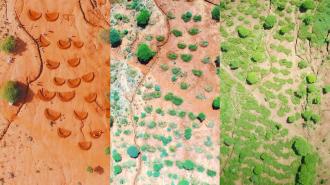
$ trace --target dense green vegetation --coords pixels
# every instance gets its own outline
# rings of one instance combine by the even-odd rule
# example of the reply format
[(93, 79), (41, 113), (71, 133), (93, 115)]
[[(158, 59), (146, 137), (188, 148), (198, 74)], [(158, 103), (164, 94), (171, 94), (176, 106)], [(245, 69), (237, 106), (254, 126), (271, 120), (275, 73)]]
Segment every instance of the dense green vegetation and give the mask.
[(8, 102), (8, 103), (13, 104), (19, 99), (20, 94), (20, 90), (17, 82), (15, 81), (8, 81), (4, 83), (1, 88), (1, 98), (2, 98)]
[(9, 53), (14, 51), (16, 44), (15, 37), (11, 35), (10, 35), (8, 36), (7, 36), (3, 39), (0, 41), (0, 47), (1, 51), (6, 52), (4, 53)]
[(143, 28), (145, 28), (148, 24), (150, 19), (151, 13), (146, 9), (142, 9), (138, 14), (136, 18), (137, 24), (139, 26)]
[(122, 41), (121, 35), (120, 34), (118, 30), (112, 29), (110, 31), (110, 43), (112, 47), (116, 47), (120, 46), (120, 45)]
[(144, 43), (140, 43), (142, 44), (139, 44), (136, 55), (137, 55), (138, 59), (142, 64), (146, 64), (155, 56), (156, 52), (150, 49), (148, 45)]

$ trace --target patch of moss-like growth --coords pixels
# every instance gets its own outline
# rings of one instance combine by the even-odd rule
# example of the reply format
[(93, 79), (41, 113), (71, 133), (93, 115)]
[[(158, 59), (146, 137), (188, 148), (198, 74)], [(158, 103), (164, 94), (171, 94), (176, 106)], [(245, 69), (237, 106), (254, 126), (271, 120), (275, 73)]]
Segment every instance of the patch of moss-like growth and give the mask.
[(146, 64), (155, 56), (156, 52), (150, 49), (148, 45), (144, 43), (143, 43), (139, 45), (137, 51), (136, 56), (137, 54), (138, 59), (142, 64)]
[(6, 52), (4, 53), (9, 53), (14, 51), (16, 46), (16, 42), (15, 37), (10, 35), (10, 36), (5, 37), (0, 43), (0, 47), (1, 51)]
[(137, 23), (138, 26), (144, 28), (148, 25), (151, 14), (147, 9), (142, 9), (138, 14), (136, 19)]
[(11, 105), (16, 103), (16, 102), (19, 98), (20, 94), (20, 90), (19, 87), (18, 82), (14, 81), (7, 81), (1, 88), (1, 98), (2, 98), (7, 101)]
[(135, 146), (134, 145), (130, 146), (127, 150), (127, 154), (132, 158), (137, 158), (139, 156), (140, 152), (139, 149)]
[(185, 179), (183, 179), (179, 181), (178, 185), (190, 185), (189, 181)]
[(185, 170), (189, 170), (189, 171), (194, 169), (195, 165), (196, 164), (192, 161), (190, 160), (185, 160), (183, 163), (183, 167)]

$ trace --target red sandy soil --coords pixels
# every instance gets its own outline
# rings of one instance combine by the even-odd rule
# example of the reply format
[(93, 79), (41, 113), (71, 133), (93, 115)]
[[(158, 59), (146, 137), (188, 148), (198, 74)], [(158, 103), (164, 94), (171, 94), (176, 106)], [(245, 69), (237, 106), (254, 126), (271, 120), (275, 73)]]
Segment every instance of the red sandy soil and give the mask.
[[(6, 2), (6, 17), (8, 18), (10, 34), (14, 34), (20, 41), (12, 65), (1, 61), (0, 72), (0, 84), (8, 80), (18, 80), (27, 93), (16, 105), (12, 106), (1, 100), (0, 131), (0, 184), (34, 185), (38, 184), (61, 185), (81, 184), (92, 185), (109, 184), (109, 158), (104, 151), (109, 145), (109, 104), (107, 94), (109, 90), (109, 46), (98, 39), (98, 35), (101, 30), (108, 28), (109, 24), (105, 18), (109, 16), (110, 3), (106, 1), (68, 0), (18, 0)], [(94, 173), (88, 173), (86, 170), (89, 165), (94, 169)], [(59, 82), (65, 80), (63, 86)], [(40, 40), (40, 35), (44, 36)]]

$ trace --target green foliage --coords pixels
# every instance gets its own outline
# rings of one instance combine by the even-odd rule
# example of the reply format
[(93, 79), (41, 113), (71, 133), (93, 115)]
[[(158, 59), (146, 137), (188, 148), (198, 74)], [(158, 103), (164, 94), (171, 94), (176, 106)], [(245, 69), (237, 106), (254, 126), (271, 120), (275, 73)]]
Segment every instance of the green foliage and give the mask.
[(187, 170), (193, 170), (195, 166), (195, 163), (193, 161), (189, 160), (185, 160), (183, 163), (183, 168)]
[(186, 62), (190, 62), (191, 61), (193, 56), (190, 54), (181, 54), (180, 57), (182, 60), (182, 61)]
[(110, 43), (112, 47), (117, 47), (121, 45), (122, 41), (119, 31), (115, 29), (111, 29), (110, 32)]
[(247, 76), (246, 80), (249, 85), (252, 85), (258, 83), (260, 80), (260, 76), (255, 72), (249, 72), (247, 75)]
[(313, 9), (315, 6), (314, 1), (312, 0), (307, 0), (303, 1), (303, 2), (300, 6), (300, 11), (305, 12), (305, 11)]
[(13, 104), (19, 99), (20, 93), (19, 87), (17, 82), (15, 81), (7, 81), (1, 88), (1, 97), (7, 101), (8, 103)]
[(316, 167), (319, 160), (319, 157), (314, 153), (310, 153), (303, 157), (301, 167), (300, 165), (299, 170), (296, 177), (296, 185), (310, 185), (315, 184), (316, 178)]
[(189, 11), (185, 12), (183, 15), (182, 13), (181, 19), (185, 22), (189, 22), (190, 21), (192, 17), (192, 13)]
[(206, 172), (209, 177), (213, 177), (216, 176), (216, 171), (208, 169), (207, 172)]
[(186, 128), (184, 132), (184, 136), (186, 140), (189, 140), (191, 138), (192, 134), (192, 129), (190, 128)]
[(156, 40), (159, 42), (163, 42), (165, 39), (165, 37), (161, 35), (157, 35), (159, 36), (156, 36)]
[(296, 121), (296, 118), (293, 114), (291, 117), (290, 115), (287, 119), (287, 123), (292, 123)]
[(192, 69), (192, 72), (195, 76), (200, 77), (203, 75), (203, 71), (195, 69)]
[(199, 122), (203, 122), (206, 118), (206, 115), (202, 112), (198, 114), (197, 119), (201, 121)]
[(309, 65), (308, 64), (306, 61), (302, 60), (303, 61), (299, 61), (298, 66), (300, 69), (304, 69), (305, 68)]
[(198, 47), (197, 45), (193, 44), (192, 44), (188, 46), (189, 50), (192, 51), (196, 51)]
[(170, 32), (176, 37), (181, 37), (182, 36), (182, 32), (181, 31), (177, 29), (174, 29)]
[(308, 144), (306, 140), (300, 137), (296, 138), (295, 138), (292, 145), (292, 148), (296, 154), (296, 155), (303, 156), (304, 156), (311, 152), (311, 148), (309, 144)]
[(172, 52), (171, 52), (167, 54), (168, 59), (172, 60), (176, 60), (178, 56), (176, 56), (178, 55)]
[(143, 43), (141, 44), (139, 44), (136, 55), (137, 55), (138, 59), (142, 64), (146, 64), (155, 56), (156, 52), (151, 50), (147, 44)]
[(191, 35), (196, 35), (201, 32), (200, 31), (198, 28), (196, 28), (194, 27), (190, 29), (189, 28), (188, 33)]
[(273, 28), (273, 27), (276, 23), (276, 16), (272, 15), (268, 15), (265, 20), (265, 21), (263, 25), (264, 29), (269, 29)]
[(306, 76), (306, 82), (309, 84), (315, 83), (317, 79), (316, 75), (314, 74), (310, 74)]
[(16, 44), (15, 37), (10, 35), (10, 36), (5, 37), (0, 43), (0, 47), (1, 51), (6, 52), (4, 53), (9, 53), (14, 51)]
[(325, 85), (322, 90), (324, 95), (325, 94), (326, 94), (330, 92), (330, 85)]
[(130, 146), (127, 150), (127, 154), (132, 158), (137, 158), (139, 156), (140, 152), (139, 149), (135, 146), (134, 145)]
[(164, 99), (167, 101), (171, 101), (173, 104), (178, 106), (182, 104), (183, 103), (183, 99), (179, 97), (174, 95), (174, 94), (170, 92), (168, 93), (164, 96)]
[(183, 90), (185, 90), (189, 88), (189, 84), (185, 82), (181, 82), (180, 84), (180, 88)]
[(121, 155), (119, 155), (121, 154), (116, 151), (113, 151), (112, 156), (113, 160), (116, 162), (120, 162), (122, 159)]
[(239, 66), (240, 62), (236, 60), (232, 60), (234, 61), (230, 61), (229, 66), (232, 70), (235, 70), (239, 68)]
[(220, 6), (214, 6), (211, 12), (212, 18), (213, 20), (220, 21)]
[(114, 171), (114, 175), (117, 175), (121, 173), (122, 171), (122, 167), (118, 165), (114, 165), (113, 169)]
[(184, 43), (181, 42), (177, 44), (177, 47), (180, 49), (185, 49), (187, 45)]
[(148, 25), (151, 14), (147, 9), (142, 9), (138, 14), (136, 19), (137, 23), (138, 26), (144, 28)]
[(194, 22), (200, 22), (202, 20), (202, 16), (200, 15), (194, 15), (193, 18)]
[(178, 185), (190, 185), (189, 181), (185, 179), (183, 179), (179, 181)]
[(220, 96), (218, 96), (213, 100), (212, 105), (213, 109), (217, 110), (220, 109)]
[(239, 37), (244, 38), (248, 37), (250, 34), (250, 30), (246, 28), (243, 26), (239, 26), (237, 29), (237, 30)]

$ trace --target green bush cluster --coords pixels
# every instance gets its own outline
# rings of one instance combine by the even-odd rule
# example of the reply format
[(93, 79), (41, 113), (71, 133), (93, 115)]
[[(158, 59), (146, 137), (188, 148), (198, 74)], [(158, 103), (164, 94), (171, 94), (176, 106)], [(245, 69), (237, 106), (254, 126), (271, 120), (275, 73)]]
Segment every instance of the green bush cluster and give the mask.
[(114, 171), (114, 175), (117, 175), (121, 173), (122, 171), (122, 167), (118, 165), (114, 165), (113, 169)]
[(151, 14), (147, 9), (144, 9), (140, 10), (138, 14), (136, 19), (137, 23), (138, 26), (144, 28), (148, 25)]
[(300, 6), (301, 7), (299, 7), (301, 12), (305, 12), (305, 11), (313, 9), (315, 6), (314, 1), (312, 0), (306, 0), (302, 2)]
[(190, 44), (188, 47), (189, 50), (192, 51), (196, 51), (198, 47), (196, 44)]
[(127, 153), (131, 158), (137, 158), (139, 156), (140, 152), (138, 148), (136, 146), (132, 145), (129, 147), (128, 146)]
[(194, 28), (190, 28), (188, 31), (189, 34), (192, 35), (196, 35), (201, 32), (200, 31), (198, 28), (192, 27)]
[(212, 18), (213, 20), (220, 21), (220, 6), (214, 6), (211, 12)]
[(273, 28), (273, 27), (276, 23), (277, 19), (276, 21), (276, 16), (272, 15), (268, 15), (265, 19), (265, 21), (263, 25), (264, 29), (269, 29)]
[(194, 15), (193, 18), (194, 22), (200, 22), (202, 20), (202, 16), (200, 15)]
[(167, 54), (167, 58), (171, 60), (176, 60), (178, 56), (176, 53), (171, 52)]
[(195, 163), (191, 160), (185, 160), (183, 163), (183, 167), (185, 170), (189, 170), (189, 171), (194, 169), (195, 167)]
[(9, 53), (14, 51), (16, 46), (16, 42), (15, 37), (10, 35), (10, 36), (5, 37), (0, 43), (0, 47), (1, 51), (6, 52), (4, 53)]
[(150, 49), (148, 45), (144, 43), (140, 43), (142, 44), (139, 44), (136, 55), (137, 55), (138, 59), (142, 64), (146, 64), (155, 56), (156, 52)]
[(315, 83), (317, 79), (316, 75), (314, 74), (308, 74), (306, 77), (306, 82), (309, 84)]
[(157, 37), (156, 35), (156, 40), (159, 42), (163, 42), (165, 39), (166, 38), (162, 35), (158, 35)]
[(213, 109), (217, 110), (220, 109), (220, 96), (218, 96), (213, 100), (212, 105)]
[(202, 112), (198, 114), (197, 119), (201, 122), (202, 122), (206, 119), (206, 115)]
[(189, 22), (190, 21), (192, 17), (192, 13), (189, 11), (185, 12), (183, 15), (182, 13), (181, 19), (185, 22)]
[(248, 37), (250, 34), (250, 30), (242, 26), (239, 26), (237, 29), (237, 30), (239, 37), (244, 38)]
[(187, 45), (184, 43), (181, 42), (177, 44), (177, 47), (180, 49), (185, 49)]
[(186, 62), (190, 62), (191, 61), (193, 56), (190, 54), (181, 54), (180, 57), (182, 61)]
[(18, 82), (14, 81), (7, 81), (1, 88), (1, 97), (9, 103), (11, 104), (15, 104), (19, 98), (20, 96), (20, 92)]
[(324, 95), (325, 94), (326, 94), (330, 92), (330, 85), (325, 85), (322, 90)]
[(184, 138), (187, 140), (191, 139), (192, 135), (192, 129), (190, 128), (186, 128), (184, 132)]
[(164, 99), (167, 101), (171, 101), (173, 104), (178, 106), (182, 104), (183, 103), (183, 99), (179, 97), (174, 95), (174, 94), (170, 92), (168, 93), (164, 96)]
[(177, 29), (174, 29), (170, 32), (176, 37), (181, 37), (182, 35), (182, 31), (181, 31)]
[(115, 162), (120, 162), (122, 159), (122, 157), (120, 153), (118, 153), (115, 149), (112, 153), (112, 157)]
[(200, 77), (203, 75), (203, 71), (195, 69), (192, 69), (192, 72), (195, 76)]
[(110, 32), (110, 43), (112, 47), (117, 47), (121, 45), (122, 41), (122, 39), (119, 31), (115, 29), (111, 29)]
[(311, 148), (307, 141), (304, 139), (300, 137), (296, 138), (295, 138), (292, 145), (292, 148), (296, 154), (296, 155), (303, 156), (304, 156), (311, 152)]
[(260, 76), (255, 72), (249, 72), (247, 75), (246, 80), (249, 85), (252, 85), (258, 83), (260, 80)]

